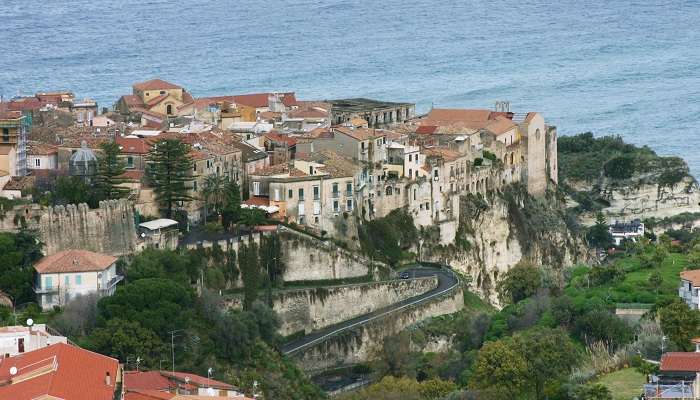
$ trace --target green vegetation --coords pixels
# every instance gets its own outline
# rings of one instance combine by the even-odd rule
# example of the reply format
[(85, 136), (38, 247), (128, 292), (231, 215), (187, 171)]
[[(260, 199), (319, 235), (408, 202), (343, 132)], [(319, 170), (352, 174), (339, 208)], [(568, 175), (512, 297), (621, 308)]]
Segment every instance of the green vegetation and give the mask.
[(101, 146), (102, 152), (98, 162), (98, 170), (95, 179), (95, 185), (98, 195), (102, 199), (118, 199), (127, 196), (130, 190), (122, 185), (129, 181), (122, 176), (126, 170), (126, 162), (119, 159), (120, 147), (115, 141), (103, 143)]
[(189, 156), (189, 147), (177, 139), (162, 139), (153, 144), (151, 152), (149, 156), (148, 179), (155, 192), (156, 199), (162, 207), (167, 218), (172, 218), (174, 208), (184, 202), (190, 202), (193, 198), (189, 195), (190, 183), (194, 180), (192, 172), (194, 163)]
[(405, 250), (418, 240), (418, 232), (414, 224), (411, 216), (407, 214), (405, 210), (401, 209), (397, 209), (389, 213), (386, 217), (362, 223), (359, 227), (359, 238), (363, 251), (372, 257), (386, 262), (392, 265), (396, 265), (407, 257), (405, 255)]
[(13, 302), (17, 305), (35, 300), (32, 285), (33, 287), (33, 270), (32, 265), (42, 257), (41, 250), (41, 246), (35, 234), (27, 231), (22, 231), (18, 233), (0, 233), (0, 253), (2, 257), (0, 264), (0, 291), (10, 296)]
[(640, 394), (642, 386), (646, 383), (645, 375), (632, 368), (627, 368), (604, 375), (596, 382), (606, 387), (610, 392), (614, 400), (628, 400)]

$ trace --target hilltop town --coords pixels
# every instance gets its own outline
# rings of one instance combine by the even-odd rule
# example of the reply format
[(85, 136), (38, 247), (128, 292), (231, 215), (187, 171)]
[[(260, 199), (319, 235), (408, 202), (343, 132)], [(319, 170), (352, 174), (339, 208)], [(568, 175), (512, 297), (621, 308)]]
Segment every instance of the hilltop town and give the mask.
[[(675, 324), (665, 313), (697, 310), (696, 238), (700, 190), (683, 162), (587, 134), (562, 139), (540, 111), (512, 111), (506, 101), (481, 109), (433, 108), (419, 115), (413, 103), (364, 99), (298, 99), (294, 91), (195, 97), (189, 89), (158, 78), (133, 84), (131, 90), (106, 107), (68, 91), (46, 92), (0, 101), (0, 250), (8, 256), (0, 280), (0, 373), (0, 399), (60, 399), (187, 400), (228, 398), (317, 399), (377, 383), (346, 398), (372, 398), (374, 391), (421, 393), (420, 399), (465, 398), (507, 398), (527, 392), (531, 398), (589, 399), (602, 388), (593, 379), (634, 362), (643, 369), (653, 356), (662, 359), (657, 383), (691, 371), (677, 359), (699, 359), (689, 351), (693, 329), (672, 336), (674, 351), (663, 358), (642, 340), (658, 340), (659, 321), (646, 321), (648, 309), (658, 306), (664, 329)], [(589, 367), (573, 341), (589, 348), (604, 344), (615, 366)], [(594, 170), (587, 154), (602, 143), (612, 149)], [(500, 380), (500, 369), (513, 364), (512, 387)], [(638, 292), (629, 287), (647, 280), (654, 288)], [(559, 152), (563, 147), (565, 169), (560, 171)], [(550, 350), (530, 354), (539, 345)], [(656, 202), (646, 196), (656, 189)], [(648, 172), (663, 165), (664, 173)], [(642, 184), (624, 186), (636, 178)]]

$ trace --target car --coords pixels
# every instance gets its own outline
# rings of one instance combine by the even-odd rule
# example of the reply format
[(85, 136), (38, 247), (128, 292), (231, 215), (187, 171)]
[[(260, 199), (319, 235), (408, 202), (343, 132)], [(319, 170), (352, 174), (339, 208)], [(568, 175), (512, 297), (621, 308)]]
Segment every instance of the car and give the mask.
[(408, 271), (404, 271), (399, 274), (400, 279), (409, 279), (410, 277), (410, 275)]

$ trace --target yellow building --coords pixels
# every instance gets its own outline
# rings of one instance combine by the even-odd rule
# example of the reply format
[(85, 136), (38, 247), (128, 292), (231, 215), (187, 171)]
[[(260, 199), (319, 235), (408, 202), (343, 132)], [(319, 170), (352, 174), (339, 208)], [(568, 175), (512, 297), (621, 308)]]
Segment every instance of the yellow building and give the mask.
[(27, 160), (26, 149), (28, 126), (27, 117), (22, 115), (20, 111), (4, 111), (0, 110), (0, 171), (5, 171), (11, 176), (25, 176), (27, 172)]

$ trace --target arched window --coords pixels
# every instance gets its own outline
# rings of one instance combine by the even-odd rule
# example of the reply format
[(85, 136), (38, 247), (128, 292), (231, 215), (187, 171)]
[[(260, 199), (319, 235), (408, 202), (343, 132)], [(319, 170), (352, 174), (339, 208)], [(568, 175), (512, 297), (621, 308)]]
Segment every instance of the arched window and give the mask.
[(166, 107), (166, 114), (171, 115), (173, 114), (172, 104), (168, 104)]
[(389, 187), (386, 187), (386, 191), (385, 192), (387, 196), (391, 195), (393, 194), (393, 190), (391, 186), (387, 186)]

